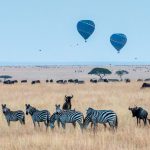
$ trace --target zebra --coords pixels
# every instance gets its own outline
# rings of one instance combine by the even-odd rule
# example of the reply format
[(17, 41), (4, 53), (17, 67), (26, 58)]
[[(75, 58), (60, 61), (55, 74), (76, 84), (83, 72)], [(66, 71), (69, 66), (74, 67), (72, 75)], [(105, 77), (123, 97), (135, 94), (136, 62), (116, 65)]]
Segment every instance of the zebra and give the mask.
[(49, 125), (50, 115), (49, 111), (47, 110), (39, 110), (34, 107), (33, 107), (29, 104), (24, 105), (26, 106), (26, 115), (30, 114), (31, 115), (34, 126), (35, 127), (36, 127), (36, 123), (37, 121), (39, 128), (40, 126), (40, 122), (44, 122), (44, 123), (46, 127), (46, 129), (47, 129)]
[(88, 108), (87, 110), (87, 114), (84, 120), (83, 126), (85, 127), (83, 128), (87, 128), (87, 127), (91, 121), (94, 125), (94, 130), (95, 130), (97, 123), (101, 123), (102, 124), (106, 127), (106, 123), (110, 123), (109, 124), (112, 129), (117, 129), (118, 125), (118, 118), (115, 112), (111, 110), (95, 110), (92, 108)]
[[(60, 104), (56, 105), (58, 104), (55, 105), (56, 109), (56, 113), (59, 113), (63, 111), (75, 111), (75, 109), (73, 110), (62, 110)], [(59, 128), (60, 126), (60, 122), (58, 118), (57, 119), (57, 124)], [(74, 128), (76, 127), (76, 122), (71, 123), (73, 124)]]
[(83, 123), (83, 118), (84, 118), (82, 113), (78, 111), (60, 111), (62, 112), (57, 113), (59, 112), (54, 112), (52, 116), (50, 118), (50, 126), (53, 130), (54, 126), (54, 124), (56, 120), (59, 120), (61, 124), (63, 129), (65, 129), (66, 125), (66, 123), (70, 123), (75, 124), (77, 121), (78, 123), (79, 124), (81, 129), (83, 128), (83, 124), (82, 121)]
[(25, 116), (24, 112), (20, 110), (16, 111), (12, 111), (5, 105), (7, 104), (2, 104), (2, 108), (3, 114), (4, 114), (8, 124), (9, 127), (10, 125), (10, 121), (20, 121), (21, 125), (25, 125)]

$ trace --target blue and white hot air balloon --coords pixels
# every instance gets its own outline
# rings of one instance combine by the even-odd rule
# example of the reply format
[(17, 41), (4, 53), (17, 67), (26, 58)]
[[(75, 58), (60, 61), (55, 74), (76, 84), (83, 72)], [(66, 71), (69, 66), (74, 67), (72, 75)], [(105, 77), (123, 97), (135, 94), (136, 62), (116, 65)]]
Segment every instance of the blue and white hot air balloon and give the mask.
[(119, 33), (118, 33), (111, 35), (110, 40), (110, 41), (113, 46), (118, 52), (119, 54), (120, 52), (120, 51), (125, 45), (127, 41), (127, 38), (125, 34)]
[(79, 33), (85, 40), (85, 43), (87, 39), (91, 36), (95, 29), (95, 25), (93, 21), (89, 20), (82, 20), (78, 22), (77, 25), (77, 29)]

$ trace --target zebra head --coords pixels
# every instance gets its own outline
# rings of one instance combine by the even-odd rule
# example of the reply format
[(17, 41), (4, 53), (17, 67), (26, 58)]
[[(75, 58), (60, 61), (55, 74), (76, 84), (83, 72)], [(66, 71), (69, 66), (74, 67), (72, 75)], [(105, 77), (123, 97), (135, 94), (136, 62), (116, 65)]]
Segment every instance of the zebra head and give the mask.
[(60, 113), (62, 110), (60, 107), (60, 103), (58, 106), (57, 104), (55, 105), (56, 109), (56, 113)]
[(6, 104), (2, 104), (2, 110), (4, 114), (8, 112), (9, 110), (10, 112), (10, 109), (6, 107)]
[(54, 124), (58, 117), (57, 118), (58, 114), (56, 111), (56, 113), (52, 113), (54, 114), (50, 117), (50, 126), (52, 130), (55, 126), (54, 125)]
[(92, 114), (93, 110), (94, 109), (89, 107), (87, 110), (86, 114), (88, 115)]
[(83, 121), (83, 127), (86, 128), (87, 128), (87, 127), (91, 121), (91, 120), (93, 109), (89, 107), (87, 110), (86, 115), (86, 116)]
[(127, 108), (132, 112), (132, 116), (135, 117), (138, 109), (139, 107), (136, 106), (132, 108), (131, 107)]
[(29, 104), (24, 105), (26, 106), (26, 115), (30, 114), (31, 116), (34, 112), (35, 110), (36, 112), (36, 108), (33, 107)]

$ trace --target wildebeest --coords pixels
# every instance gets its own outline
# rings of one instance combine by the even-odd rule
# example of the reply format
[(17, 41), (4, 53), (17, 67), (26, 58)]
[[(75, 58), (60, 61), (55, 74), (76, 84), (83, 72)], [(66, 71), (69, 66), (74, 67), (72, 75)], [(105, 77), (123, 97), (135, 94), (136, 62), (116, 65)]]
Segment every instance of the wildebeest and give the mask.
[(143, 81), (150, 81), (150, 78), (148, 78)]
[(96, 83), (99, 82), (95, 79), (90, 79), (90, 82), (92, 83)]
[(21, 83), (27, 83), (27, 80), (21, 80)]
[(32, 84), (40, 83), (40, 80), (35, 80), (30, 83)]
[(48, 81), (50, 80), (46, 80), (46, 83), (50, 82)]
[(12, 84), (16, 83), (12, 80), (7, 80), (2, 83), (4, 84)]
[(63, 84), (64, 82), (64, 80), (57, 80), (56, 83)]
[(100, 82), (104, 82), (108, 83), (109, 82), (108, 79), (101, 79), (97, 81)]
[(119, 80), (117, 79), (108, 79), (109, 82), (119, 82)]
[(76, 79), (75, 78), (74, 83), (78, 83), (78, 81), (80, 80)]
[(140, 125), (140, 120), (142, 119), (144, 123), (145, 126), (147, 124), (147, 120), (148, 112), (144, 109), (142, 107), (138, 107), (136, 106), (132, 108), (129, 107), (128, 109), (132, 112), (132, 116), (137, 118), (137, 127), (139, 123)]
[(13, 80), (14, 83), (18, 83), (18, 80)]
[(78, 84), (84, 84), (86, 82), (82, 80), (80, 80), (79, 79)]
[(71, 99), (73, 98), (73, 94), (72, 96), (66, 96), (65, 94), (65, 103), (64, 103), (62, 108), (64, 109), (62, 110), (71, 110), (72, 105), (71, 104)]
[(69, 83), (74, 83), (74, 80), (73, 79), (69, 79), (68, 82)]
[(149, 87), (150, 89), (150, 84), (148, 83), (143, 83), (141, 88), (145, 88)]
[(52, 79), (48, 82), (53, 83), (53, 79)]
[(129, 79), (125, 79), (125, 81), (126, 83), (130, 83), (132, 81)]
[(142, 82), (143, 80), (142, 79), (138, 79), (137, 82)]

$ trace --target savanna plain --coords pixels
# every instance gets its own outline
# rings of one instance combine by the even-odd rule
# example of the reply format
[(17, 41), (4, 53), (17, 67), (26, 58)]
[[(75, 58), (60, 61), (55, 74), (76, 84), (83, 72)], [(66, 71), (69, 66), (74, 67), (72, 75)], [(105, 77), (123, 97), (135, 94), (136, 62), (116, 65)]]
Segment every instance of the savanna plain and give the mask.
[(82, 133), (78, 125), (75, 130), (71, 124), (67, 124), (66, 129), (58, 128), (56, 123), (53, 131), (49, 128), (47, 132), (46, 131), (44, 124), (41, 123), (41, 127), (39, 129), (38, 125), (34, 130), (33, 122), (32, 124), (31, 116), (26, 116), (26, 123), (23, 127), (19, 122), (11, 123), (9, 128), (1, 109), (0, 116), (0, 149), (3, 150), (60, 150), (58, 149), (64, 150), (109, 150), (133, 150), (137, 149), (142, 150), (150, 150), (150, 125), (144, 126), (142, 123), (138, 128), (136, 124), (136, 119), (132, 117), (131, 113), (128, 109), (129, 106), (135, 106), (133, 105), (141, 106), (147, 110), (150, 114), (150, 89), (145, 89), (141, 90), (140, 88), (142, 84), (141, 82), (132, 82), (127, 84), (122, 82), (116, 83), (104, 83), (92, 84), (87, 82), (82, 85), (69, 84), (61, 85), (54, 83), (50, 84), (43, 83), (35, 85), (31, 85), (30, 83), (24, 84), (18, 83), (14, 85), (6, 85), (0, 84), (0, 104), (6, 104), (11, 110), (15, 110), (22, 109), (25, 113), (25, 104), (29, 103), (39, 109), (48, 109), (52, 115), (55, 110), (55, 104), (63, 104), (65, 95), (74, 95), (72, 102), (72, 108), (82, 112), (86, 116), (86, 108), (91, 107), (97, 109), (109, 109), (113, 110), (117, 113), (119, 122), (117, 132), (113, 132), (109, 130), (109, 125), (105, 132), (103, 125), (99, 125), (94, 135), (94, 133), (90, 126)]

